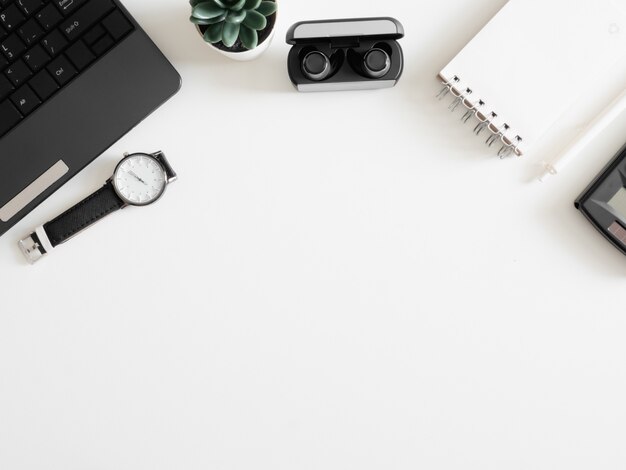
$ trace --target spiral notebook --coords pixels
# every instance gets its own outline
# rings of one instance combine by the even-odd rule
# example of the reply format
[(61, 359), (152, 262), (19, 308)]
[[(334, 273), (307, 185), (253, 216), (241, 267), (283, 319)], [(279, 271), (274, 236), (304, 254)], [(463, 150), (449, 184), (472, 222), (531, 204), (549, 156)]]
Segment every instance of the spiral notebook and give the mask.
[(618, 62), (626, 60), (626, 0), (510, 0), (482, 30), (438, 75), (444, 86), (438, 97), (451, 99), (450, 109), (464, 108), (463, 121), (473, 123), (474, 132), (487, 138), (488, 146), (497, 145), (501, 157), (513, 154), (520, 156), (528, 151), (580, 96), (593, 86), (593, 78), (611, 72)]

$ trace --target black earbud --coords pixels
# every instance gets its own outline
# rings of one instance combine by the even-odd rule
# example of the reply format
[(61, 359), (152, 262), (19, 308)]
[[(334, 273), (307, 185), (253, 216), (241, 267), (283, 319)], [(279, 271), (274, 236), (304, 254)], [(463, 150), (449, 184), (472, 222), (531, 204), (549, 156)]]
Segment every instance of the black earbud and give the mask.
[(364, 73), (372, 78), (378, 79), (386, 75), (391, 70), (391, 60), (389, 54), (381, 48), (374, 47), (365, 53), (362, 64)]
[(330, 59), (322, 52), (314, 50), (306, 54), (302, 60), (302, 73), (309, 79), (315, 81), (321, 81), (325, 79), (330, 75), (332, 67)]

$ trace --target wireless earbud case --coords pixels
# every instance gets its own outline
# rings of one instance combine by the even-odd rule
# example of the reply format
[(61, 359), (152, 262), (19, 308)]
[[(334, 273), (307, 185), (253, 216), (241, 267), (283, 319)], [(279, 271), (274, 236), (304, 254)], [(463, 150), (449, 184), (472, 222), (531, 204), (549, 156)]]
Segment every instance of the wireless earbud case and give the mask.
[[(395, 86), (402, 74), (404, 65), (403, 52), (398, 40), (404, 36), (403, 27), (398, 20), (388, 17), (374, 18), (307, 21), (294, 24), (287, 33), (287, 43), (292, 45), (288, 58), (288, 70), (291, 81), (300, 92), (353, 90), (389, 88)], [(326, 57), (325, 64), (319, 57)], [(313, 57), (315, 62), (306, 63)]]

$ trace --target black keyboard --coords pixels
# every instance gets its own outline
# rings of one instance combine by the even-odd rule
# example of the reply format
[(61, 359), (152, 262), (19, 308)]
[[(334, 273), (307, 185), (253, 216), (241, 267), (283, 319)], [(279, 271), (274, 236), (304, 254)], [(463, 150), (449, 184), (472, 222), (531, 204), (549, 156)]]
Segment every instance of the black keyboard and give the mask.
[(8, 132), (79, 75), (133, 30), (133, 25), (112, 0), (0, 0), (0, 137)]

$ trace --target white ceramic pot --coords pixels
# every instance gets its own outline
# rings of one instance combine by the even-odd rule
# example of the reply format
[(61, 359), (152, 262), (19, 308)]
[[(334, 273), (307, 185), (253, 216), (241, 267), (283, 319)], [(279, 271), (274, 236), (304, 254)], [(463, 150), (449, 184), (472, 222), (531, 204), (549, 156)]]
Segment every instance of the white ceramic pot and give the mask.
[[(207, 42), (206, 43), (210, 48), (231, 59), (238, 61), (250, 61), (256, 59), (268, 49), (274, 37), (277, 23), (277, 17), (272, 26), (272, 30), (266, 39), (258, 45), (255, 49), (239, 52), (232, 52), (220, 49), (212, 44)], [(195, 27), (202, 38), (202, 34), (198, 25)], [(277, 15), (278, 11), (274, 14)]]
[(260, 44), (254, 49), (241, 52), (232, 52), (223, 50), (214, 46), (213, 44), (205, 43), (214, 50), (227, 57), (234, 60), (239, 61), (249, 61), (253, 60), (257, 58), (265, 52), (269, 47), (271, 43), (275, 33), (275, 23), (274, 27), (269, 36)]

